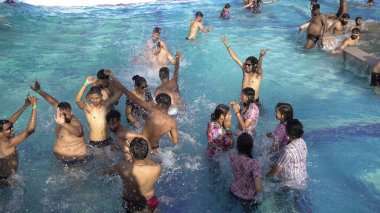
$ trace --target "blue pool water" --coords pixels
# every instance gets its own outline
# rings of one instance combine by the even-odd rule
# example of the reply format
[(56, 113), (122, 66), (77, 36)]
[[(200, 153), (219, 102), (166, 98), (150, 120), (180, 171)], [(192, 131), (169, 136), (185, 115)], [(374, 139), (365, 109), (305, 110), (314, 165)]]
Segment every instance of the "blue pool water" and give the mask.
[[(179, 146), (173, 146), (166, 137), (162, 141), (162, 155), (156, 159), (163, 163), (164, 171), (155, 189), (163, 212), (243, 212), (240, 202), (230, 198), (228, 191), (232, 176), (228, 161), (221, 159), (218, 168), (205, 158), (206, 139), (205, 128), (210, 115), (217, 104), (237, 100), (240, 94), (242, 73), (229, 56), (220, 40), (221, 36), (226, 35), (231, 46), (243, 60), (250, 55), (258, 56), (260, 49), (271, 48), (264, 60), (264, 78), (260, 93), (264, 109), (258, 124), (258, 139), (255, 145), (255, 157), (261, 160), (263, 175), (269, 168), (266, 152), (271, 142), (264, 137), (266, 132), (274, 129), (278, 121), (274, 118), (274, 105), (278, 102), (290, 102), (295, 110), (295, 116), (303, 122), (309, 151), (308, 160), (309, 181), (305, 201), (300, 211), (327, 212), (380, 212), (380, 190), (379, 125), (380, 97), (373, 94), (367, 78), (355, 75), (352, 67), (347, 67), (341, 59), (318, 50), (304, 51), (297, 35), (298, 25), (309, 20), (308, 1), (296, 0), (261, 6), (262, 14), (254, 14), (237, 9), (242, 5), (239, 1), (232, 1), (231, 20), (225, 21), (218, 19), (218, 15), (225, 2), (211, 0), (203, 1), (156, 2), (149, 4), (91, 7), (54, 7), (34, 6), (22, 3), (11, 6), (0, 4), (0, 14), (12, 27), (0, 26), (0, 38), (1, 118), (6, 118), (22, 105), (25, 93), (32, 93), (28, 86), (35, 78), (41, 82), (43, 88), (59, 100), (71, 102), (75, 115), (86, 125), (85, 114), (76, 107), (74, 97), (88, 75), (95, 75), (100, 68), (111, 68), (129, 88), (133, 87), (131, 78), (135, 73), (146, 77), (151, 91), (159, 84), (158, 72), (134, 63), (150, 35), (153, 27), (160, 26), (163, 30), (163, 37), (172, 52), (180, 50), (185, 54), (180, 70), (180, 88), (188, 108), (176, 117), (179, 125), (180, 141)], [(101, 169), (111, 162), (98, 156), (81, 168), (66, 168), (57, 161), (52, 151), (54, 136), (54, 110), (44, 100), (39, 100), (37, 131), (19, 146), (20, 160), (16, 185), (0, 189), (0, 206), (7, 212), (121, 212), (122, 185), (119, 179), (106, 177), (101, 174)], [(200, 33), (196, 41), (185, 42), (189, 24), (195, 12), (200, 10), (204, 13), (205, 26), (213, 26), (213, 31), (206, 35)], [(278, 205), (274, 184), (264, 179), (265, 193), (259, 212), (288, 212)], [(360, 6), (361, 0), (350, 1), (350, 17), (362, 16), (364, 20), (371, 19), (379, 22), (380, 7), (368, 8)], [(336, 12), (338, 0), (330, 1), (320, 0), (322, 12)], [(30, 111), (26, 111), (15, 125), (16, 134), (26, 127)], [(289, 202), (287, 207), (293, 212), (298, 205)], [(124, 96), (117, 109), (124, 112)]]

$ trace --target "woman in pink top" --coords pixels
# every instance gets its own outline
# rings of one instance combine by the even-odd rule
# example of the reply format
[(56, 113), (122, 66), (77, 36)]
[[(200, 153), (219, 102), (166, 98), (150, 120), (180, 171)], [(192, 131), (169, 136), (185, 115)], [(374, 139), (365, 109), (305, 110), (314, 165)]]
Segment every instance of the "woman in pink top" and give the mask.
[(255, 91), (253, 88), (247, 87), (242, 90), (240, 100), (243, 105), (244, 105), (243, 109), (240, 109), (240, 105), (234, 102), (230, 103), (234, 110), (239, 123), (236, 133), (239, 135), (244, 132), (250, 133), (249, 134), (253, 137), (255, 137), (255, 128), (256, 128), (259, 117), (259, 109), (255, 102)]
[(214, 156), (216, 152), (225, 152), (233, 148), (233, 136), (230, 129), (231, 123), (231, 116), (230, 112), (229, 107), (223, 104), (221, 104), (216, 107), (215, 111), (211, 115), (211, 119), (208, 124), (207, 132), (208, 140), (208, 146), (207, 153), (209, 157)]
[(238, 153), (231, 152), (230, 156), (231, 160), (231, 164), (234, 177), (234, 179), (230, 189), (233, 194), (239, 198), (248, 201), (255, 201), (257, 193), (263, 191), (263, 188), (261, 178), (261, 167), (259, 161), (252, 158), (253, 141), (252, 137), (247, 133), (242, 133), (237, 140), (237, 149)]
[(273, 138), (273, 143), (272, 147), (276, 150), (279, 151), (283, 149), (286, 145), (288, 141), (288, 138), (286, 134), (286, 126), (287, 122), (293, 119), (293, 109), (291, 105), (287, 103), (278, 103), (275, 108), (275, 112), (276, 118), (281, 122), (277, 126), (274, 132), (269, 132), (265, 135), (270, 138)]

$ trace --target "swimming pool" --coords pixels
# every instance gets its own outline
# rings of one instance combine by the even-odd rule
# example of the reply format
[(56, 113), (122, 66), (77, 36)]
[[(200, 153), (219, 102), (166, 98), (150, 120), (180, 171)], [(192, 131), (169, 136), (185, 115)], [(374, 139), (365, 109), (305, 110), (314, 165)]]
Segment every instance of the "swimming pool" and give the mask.
[[(240, 92), (242, 73), (228, 55), (219, 38), (226, 34), (231, 46), (242, 59), (250, 55), (258, 56), (260, 49), (271, 48), (264, 60), (264, 78), (260, 93), (264, 109), (258, 124), (258, 140), (255, 146), (256, 157), (262, 160), (262, 170), (267, 173), (269, 165), (264, 153), (270, 142), (264, 137), (266, 132), (275, 129), (274, 105), (278, 102), (290, 102), (295, 109), (295, 117), (300, 119), (305, 127), (305, 139), (309, 147), (308, 166), (309, 179), (307, 191), (307, 206), (314, 212), (378, 212), (380, 207), (380, 159), (377, 153), (380, 148), (379, 137), (379, 97), (373, 94), (367, 78), (354, 75), (351, 67), (347, 67), (339, 57), (334, 57), (316, 49), (309, 51), (302, 50), (303, 42), (297, 42), (298, 25), (309, 19), (308, 2), (299, 0), (285, 1), (262, 6), (262, 13), (255, 15), (238, 9), (241, 5), (240, 1), (231, 2), (231, 20), (225, 21), (218, 19), (218, 15), (225, 2), (211, 1), (156, 2), (151, 4), (93, 7), (40, 7), (22, 4), (12, 6), (0, 5), (0, 13), (13, 27), (0, 27), (0, 38), (1, 116), (6, 119), (22, 104), (26, 93), (34, 94), (29, 88), (30, 82), (37, 78), (44, 89), (59, 100), (71, 102), (77, 117), (86, 125), (85, 114), (76, 107), (74, 97), (88, 75), (95, 75), (100, 68), (110, 68), (121, 78), (128, 88), (132, 88), (132, 76), (138, 73), (146, 77), (151, 91), (159, 83), (158, 72), (133, 63), (132, 58), (142, 49), (154, 26), (160, 26), (163, 30), (163, 37), (172, 52), (182, 50), (185, 56), (180, 69), (180, 88), (188, 108), (176, 118), (179, 124), (180, 144), (174, 147), (165, 137), (161, 142), (163, 149), (160, 157), (164, 170), (156, 188), (162, 212), (243, 212), (239, 202), (229, 198), (228, 190), (232, 177), (228, 161), (221, 161), (217, 169), (205, 159), (206, 139), (205, 128), (210, 115), (216, 105), (238, 99)], [(40, 98), (39, 104), (37, 130), (33, 135), (18, 147), (20, 160), (16, 185), (0, 189), (0, 203), (7, 212), (121, 212), (122, 186), (118, 178), (109, 178), (101, 174), (101, 169), (110, 161), (96, 157), (82, 168), (66, 168), (57, 161), (53, 153), (54, 128), (54, 110)], [(195, 12), (200, 10), (204, 13), (205, 26), (213, 26), (213, 31), (206, 35), (199, 34), (197, 40), (185, 43), (189, 23), (193, 18)], [(380, 7), (366, 8), (359, 6), (359, 1), (353, 1), (349, 9), (351, 17), (361, 16), (365, 19), (379, 20)], [(274, 200), (273, 183), (265, 182), (266, 192), (259, 212), (282, 212)], [(336, 12), (338, 1), (321, 1), (322, 12)], [(28, 110), (15, 125), (15, 133), (19, 132), (26, 127), (29, 116)], [(116, 108), (124, 112), (124, 97)]]

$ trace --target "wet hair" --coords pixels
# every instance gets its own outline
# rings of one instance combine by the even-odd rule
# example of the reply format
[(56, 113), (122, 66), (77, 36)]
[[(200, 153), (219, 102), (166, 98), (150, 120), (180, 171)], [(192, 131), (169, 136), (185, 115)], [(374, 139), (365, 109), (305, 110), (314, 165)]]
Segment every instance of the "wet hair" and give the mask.
[(287, 122), (286, 129), (286, 134), (293, 139), (297, 139), (302, 137), (304, 133), (303, 128), (303, 126), (301, 122), (297, 119), (292, 119)]
[(230, 8), (230, 4), (228, 3), (226, 4), (225, 4), (224, 8)]
[(72, 110), (71, 105), (67, 102), (61, 102), (57, 105), (57, 109), (58, 108), (61, 110)]
[(352, 33), (361, 33), (359, 29), (358, 28), (354, 28), (352, 31)]
[(355, 20), (356, 23), (359, 19), (362, 20), (362, 17), (356, 17)]
[(156, 26), (153, 30), (153, 33), (156, 33), (161, 34), (161, 28), (157, 27)]
[(203, 13), (201, 12), (197, 12), (195, 15), (195, 17), (203, 17)]
[(155, 99), (156, 103), (160, 106), (165, 109), (169, 109), (169, 108), (171, 105), (171, 98), (168, 94), (164, 93), (161, 93), (157, 95)]
[(342, 16), (342, 20), (343, 19), (345, 18), (350, 19), (350, 15), (348, 13), (344, 13)]
[(373, 3), (373, 0), (368, 0), (367, 3)]
[(223, 104), (220, 104), (215, 108), (214, 113), (211, 114), (211, 121), (217, 121), (220, 117), (222, 115), (226, 115), (229, 111), (230, 110), (228, 106)]
[(242, 93), (248, 97), (248, 103), (244, 103), (244, 106), (248, 108), (250, 105), (250, 104), (255, 102), (255, 91), (254, 89), (250, 87), (245, 87), (247, 88), (242, 89)]
[(3, 131), (3, 125), (10, 122), (9, 120), (0, 120), (0, 131)]
[(109, 76), (104, 74), (104, 73), (106, 70), (107, 69), (102, 69), (98, 71), (97, 75), (97, 79), (110, 79), (110, 77)]
[(291, 105), (287, 103), (277, 103), (276, 108), (275, 106), (276, 111), (278, 110), (283, 117), (284, 115), (285, 121), (286, 122), (287, 122), (293, 119), (293, 109)]
[(88, 93), (89, 95), (94, 94), (102, 95), (101, 94), (101, 88), (98, 86), (93, 86), (95, 87), (91, 87)]
[(119, 111), (115, 110), (112, 110), (108, 112), (106, 116), (106, 120), (108, 124), (112, 119), (116, 118), (119, 122), (120, 121), (121, 115)]
[(142, 138), (137, 137), (133, 139), (130, 144), (130, 148), (129, 148), (132, 154), (134, 159), (138, 160), (142, 160), (146, 158), (148, 154), (148, 142)]
[(253, 139), (251, 135), (247, 133), (243, 132), (245, 133), (240, 134), (237, 139), (237, 144), (236, 148), (237, 148), (239, 154), (244, 154), (248, 156), (249, 158), (253, 158), (252, 154), (253, 146)]
[(319, 4), (315, 4), (312, 6), (312, 10), (320, 9), (320, 5)]
[(138, 75), (134, 75), (132, 78), (132, 79), (134, 82), (135, 87), (139, 87), (145, 83), (146, 85), (147, 83), (145, 78)]
[(256, 64), (258, 64), (258, 59), (257, 58), (253, 56), (248, 56), (250, 57), (246, 58), (246, 61), (250, 61), (253, 65)]
[(159, 74), (160, 79), (164, 79), (169, 78), (169, 72), (170, 72), (168, 68), (166, 67), (162, 67), (161, 69), (160, 67)]

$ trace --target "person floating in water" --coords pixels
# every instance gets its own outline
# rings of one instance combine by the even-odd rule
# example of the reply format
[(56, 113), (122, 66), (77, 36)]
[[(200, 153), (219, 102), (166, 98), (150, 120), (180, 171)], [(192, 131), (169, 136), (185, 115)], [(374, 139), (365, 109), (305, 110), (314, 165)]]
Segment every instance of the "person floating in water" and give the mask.
[(346, 48), (348, 46), (356, 46), (358, 44), (360, 37), (360, 30), (356, 28), (355, 27), (352, 31), (352, 35), (345, 40), (343, 42), (339, 47), (332, 51), (332, 54), (338, 54), (342, 52), (344, 48)]
[(307, 147), (305, 142), (302, 138), (304, 132), (303, 127), (300, 121), (296, 119), (294, 119), (287, 122), (286, 129), (286, 133), (289, 139), (288, 143), (283, 149), (280, 153), (279, 157), (276, 164), (266, 175), (268, 177), (273, 177), (279, 175), (282, 181), (284, 186), (291, 188), (302, 188), (306, 185), (307, 175), (306, 164), (307, 152)]
[(336, 21), (328, 30), (328, 33), (332, 35), (339, 35), (344, 34), (348, 25), (350, 18), (349, 14), (345, 14), (347, 13), (343, 14), (339, 20), (340, 21)]
[(230, 130), (231, 126), (231, 115), (229, 107), (223, 104), (219, 104), (211, 115), (211, 119), (208, 123), (207, 132), (208, 141), (207, 154), (208, 157), (213, 157), (217, 153), (221, 152), (225, 152), (233, 148), (234, 141), (232, 131)]
[(253, 148), (253, 138), (247, 133), (243, 133), (238, 137), (236, 148), (238, 153), (230, 152), (231, 166), (234, 179), (230, 187), (230, 190), (233, 195), (241, 199), (245, 202), (253, 203), (250, 206), (254, 207), (257, 202), (258, 194), (263, 191), (263, 187), (261, 177), (261, 166), (259, 161), (253, 158), (252, 154)]
[[(109, 130), (107, 125), (106, 118), (107, 113), (112, 105), (116, 103), (119, 99), (121, 95), (119, 96), (114, 95), (105, 101), (102, 96), (101, 89), (98, 85), (91, 88), (88, 93), (89, 98), (90, 102), (88, 103), (83, 102), (82, 97), (88, 85), (95, 83), (96, 78), (92, 76), (89, 76), (81, 88), (78, 92), (76, 96), (76, 102), (79, 108), (85, 112), (86, 118), (89, 125), (90, 131), (90, 145), (98, 148), (107, 146), (112, 143), (112, 138), (110, 137)], [(103, 73), (111, 76), (112, 71), (108, 70)]]
[(124, 185), (123, 195), (124, 205), (126, 208), (127, 212), (156, 212), (158, 205), (158, 200), (154, 192), (154, 187), (160, 176), (162, 169), (161, 165), (147, 157), (149, 149), (149, 143), (142, 138), (137, 137), (132, 140), (130, 144), (130, 151), (132, 158), (131, 162), (125, 159), (120, 161), (112, 166), (104, 169), (103, 173), (110, 175), (118, 175), (122, 178)]
[(142, 130), (142, 135), (149, 140), (150, 145), (150, 149), (151, 154), (158, 154), (159, 145), (159, 141), (161, 137), (167, 134), (169, 138), (174, 144), (178, 144), (178, 133), (176, 121), (168, 115), (168, 111), (170, 107), (171, 103), (171, 99), (169, 95), (162, 93), (158, 94), (155, 99), (156, 104), (146, 102), (137, 97), (136, 95), (125, 88), (119, 81), (112, 73), (111, 77), (117, 84), (119, 88), (127, 97), (129, 99), (143, 108), (147, 111), (148, 115)]
[(280, 121), (276, 128), (273, 132), (267, 132), (266, 136), (273, 139), (273, 141), (272, 148), (276, 151), (280, 151), (287, 145), (288, 139), (286, 133), (286, 128), (287, 122), (288, 122), (293, 119), (293, 109), (291, 105), (287, 103), (278, 103), (275, 108), (275, 113), (276, 119)]
[[(35, 132), (36, 127), (37, 111), (36, 113), (37, 105), (37, 98), (27, 96), (24, 106), (23, 106), (7, 120), (0, 120), (0, 185), (8, 185), (12, 182), (10, 179), (11, 176), (16, 173), (18, 166), (19, 161), (18, 156), (17, 145), (21, 143), (33, 133)], [(21, 115), (31, 104), (32, 106), (32, 111), (27, 128), (20, 134), (16, 136), (14, 133), (13, 125), (18, 119)]]
[(230, 4), (229, 3), (225, 4), (225, 5), (220, 14), (220, 18), (225, 19), (229, 19), (230, 17)]
[(327, 25), (326, 19), (324, 15), (320, 12), (320, 5), (318, 4), (314, 4), (313, 7), (313, 16), (307, 30), (307, 41), (304, 47), (304, 49), (310, 49), (314, 47), (318, 40), (322, 39), (326, 31)]
[(156, 88), (154, 93), (155, 97), (159, 94), (162, 93), (168, 94), (171, 98), (172, 103), (171, 107), (184, 107), (184, 103), (180, 95), (180, 92), (178, 84), (179, 72), (179, 60), (182, 56), (182, 52), (177, 52), (176, 57), (176, 61), (174, 73), (172, 77), (172, 79), (170, 79), (169, 70), (167, 67), (162, 67), (159, 71), (159, 77), (161, 81), (161, 85)]
[(246, 58), (245, 63), (242, 63), (238, 56), (236, 54), (232, 49), (228, 43), (226, 36), (222, 37), (222, 41), (226, 47), (228, 52), (233, 60), (235, 61), (242, 70), (243, 72), (242, 89), (246, 88), (247, 87), (253, 88), (255, 92), (255, 103), (259, 104), (259, 94), (262, 77), (263, 72), (262, 67), (263, 58), (270, 49), (262, 50), (261, 49), (259, 60), (257, 60), (257, 58), (253, 56)]
[(200, 30), (205, 33), (209, 33), (211, 30), (211, 28), (206, 29), (203, 25), (203, 14), (201, 12), (197, 12), (195, 15), (196, 18), (191, 22), (188, 37), (187, 35), (186, 40), (196, 39), (195, 38), (196, 36), (198, 31)]
[(234, 110), (239, 124), (237, 130), (237, 135), (241, 135), (244, 131), (248, 133), (254, 138), (256, 134), (256, 131), (255, 131), (259, 117), (259, 107), (256, 105), (255, 100), (255, 90), (249, 87), (247, 87), (242, 90), (240, 98), (241, 103), (244, 105), (243, 109), (240, 109), (240, 105), (234, 102), (231, 102), (230, 104)]
[(380, 59), (373, 68), (372, 70), (371, 77), (371, 83), (370, 85), (374, 87), (374, 92), (378, 94), (380, 94)]
[(153, 50), (153, 48), (158, 44), (156, 43), (160, 42), (161, 48), (166, 50), (169, 51), (169, 50), (166, 44), (162, 39), (160, 36), (161, 36), (161, 28), (157, 27), (156, 26), (153, 30), (152, 34), (152, 38), (147, 40), (146, 43), (146, 47), (148, 52)]
[[(146, 110), (136, 103), (127, 98), (126, 103), (126, 108), (125, 112), (128, 122), (129, 122), (135, 127), (140, 127), (143, 120), (147, 119), (147, 114)], [(148, 103), (153, 102), (153, 99), (151, 93), (147, 90), (148, 86), (145, 78), (138, 75), (134, 75), (132, 79), (134, 82), (134, 86), (135, 88), (132, 92), (135, 96), (144, 101)]]
[(55, 132), (56, 136), (54, 146), (54, 153), (57, 159), (61, 160), (62, 162), (70, 164), (84, 160), (88, 156), (88, 152), (87, 147), (85, 141), (85, 137), (82, 125), (80, 121), (73, 115), (71, 105), (67, 102), (60, 102), (50, 95), (41, 89), (40, 83), (36, 80), (33, 85), (30, 86), (31, 89), (42, 96), (46, 101), (56, 109), (57, 113), (54, 118), (57, 124), (55, 128)]
[(342, 17), (344, 13), (345, 15), (348, 11), (348, 4), (347, 0), (340, 0), (339, 7), (337, 13), (333, 14), (335, 13), (326, 14), (326, 19), (340, 20)]

